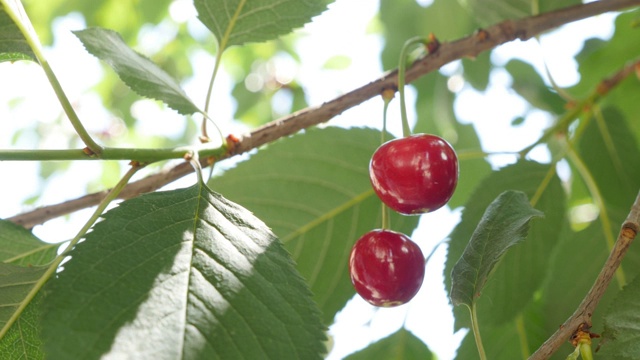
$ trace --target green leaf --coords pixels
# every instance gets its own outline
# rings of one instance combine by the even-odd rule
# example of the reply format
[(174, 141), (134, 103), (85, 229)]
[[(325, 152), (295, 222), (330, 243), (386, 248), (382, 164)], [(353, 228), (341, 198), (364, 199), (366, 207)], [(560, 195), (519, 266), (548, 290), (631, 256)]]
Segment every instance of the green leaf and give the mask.
[[(551, 261), (545, 269), (547, 279), (539, 293), (544, 317), (545, 337), (551, 336), (564, 321), (572, 315), (593, 284), (609, 254), (600, 221), (594, 221), (586, 229), (576, 232), (571, 230), (568, 223), (558, 240), (558, 245), (550, 254)], [(613, 296), (619, 291), (619, 287), (615, 279), (599, 303), (592, 316), (595, 333), (602, 329), (600, 321), (603, 312), (611, 302)], [(557, 353), (565, 356), (557, 359), (563, 359), (574, 349), (567, 341)], [(623, 267), (627, 264), (631, 254), (627, 254)], [(544, 339), (535, 345), (536, 348), (541, 345)], [(637, 268), (637, 261), (632, 265)], [(635, 249), (632, 245), (630, 252)], [(585, 262), (585, 258), (590, 260)]]
[[(14, 21), (14, 20), (5, 9), (7, 6), (11, 6), (8, 2), (15, 2), (11, 0), (2, 0), (0, 3), (0, 62), (10, 61), (27, 60), (37, 61), (36, 57), (24, 36)], [(14, 13), (16, 11), (10, 11)]]
[(0, 263), (0, 328), (4, 327), (36, 283), (43, 274), (47, 267), (25, 267), (4, 263)]
[(414, 359), (418, 360), (427, 360), (435, 358), (425, 343), (410, 332), (403, 328), (396, 332), (386, 337), (347, 357), (346, 360), (388, 360), (397, 359), (410, 360)]
[(526, 238), (529, 228), (529, 221), (536, 217), (542, 217), (543, 213), (531, 207), (526, 195), (522, 192), (516, 191), (505, 191), (490, 204), (482, 218), (461, 257), (454, 266), (451, 274), (452, 279), (451, 298), (454, 305), (464, 304), (470, 307), (480, 295), (494, 268), (508, 249)]
[(29, 304), (6, 334), (0, 340), (0, 352), (3, 356), (3, 360), (22, 360), (26, 359), (33, 360), (37, 360), (44, 359), (44, 353), (42, 349), (42, 342), (40, 336), (40, 326), (39, 322), (40, 312), (40, 304), (42, 297), (39, 293)]
[[(489, 204), (506, 189), (523, 191), (530, 199), (537, 197), (536, 193), (541, 192), (535, 207), (544, 213), (545, 217), (532, 223), (529, 231), (528, 240), (510, 249), (492, 275), (492, 280), (487, 283), (477, 304), (479, 321), (482, 326), (497, 325), (513, 320), (535, 297), (547, 275), (542, 269), (547, 269), (550, 262), (550, 254), (558, 243), (565, 220), (565, 192), (557, 176), (553, 176), (553, 169), (548, 165), (526, 161), (522, 161), (496, 171), (479, 183), (475, 191), (465, 205), (460, 223), (456, 226), (450, 236), (449, 248), (444, 272), (446, 288), (450, 292), (452, 268), (461, 256)], [(454, 307), (456, 329), (469, 326), (469, 311), (463, 307)], [(491, 345), (485, 344), (487, 348)]]
[[(282, 240), (296, 262), (299, 270), (309, 283), (315, 299), (322, 311), (325, 324), (332, 324), (335, 315), (355, 293), (348, 274), (348, 257), (353, 244), (364, 233), (381, 226), (381, 203), (371, 188), (368, 172), (368, 164), (373, 153), (380, 144), (381, 132), (371, 129), (345, 129), (330, 127), (323, 129), (309, 129), (302, 133), (271, 144), (244, 162), (211, 181), (211, 186), (232, 200), (241, 204), (265, 221)], [(408, 217), (392, 213), (391, 218), (391, 228), (410, 235), (417, 225), (420, 217)], [(424, 239), (413, 239), (420, 244)]]
[(125, 202), (105, 214), (103, 219), (70, 254), (71, 258), (56, 278), (51, 280), (43, 308), (42, 333), (47, 356), (61, 359), (90, 359), (121, 356), (144, 359), (255, 359), (322, 358), (324, 334), (318, 311), (311, 299), (311, 294), (287, 253), (270, 230), (247, 210), (227, 200), (200, 184), (185, 189), (147, 194)]
[[(483, 343), (486, 351), (487, 359), (526, 359), (524, 353), (531, 354), (532, 351), (538, 348), (541, 343), (546, 340), (549, 335), (544, 332), (541, 324), (545, 322), (546, 314), (541, 309), (539, 303), (533, 303), (522, 309), (522, 328), (519, 329), (514, 321), (495, 326), (485, 326), (484, 322), (480, 326)], [(474, 337), (472, 332), (468, 332), (456, 352), (456, 360), (473, 360), (480, 359)], [(527, 349), (522, 350), (523, 342), (523, 335), (527, 342)]]
[(638, 144), (624, 118), (615, 108), (605, 108), (602, 112), (602, 120), (595, 117), (590, 119), (578, 144), (578, 150), (580, 155), (596, 183), (609, 212), (616, 224), (621, 224), (635, 198), (640, 187), (640, 152)]
[(42, 242), (29, 231), (20, 226), (5, 220), (0, 220), (0, 261), (2, 262), (25, 266), (36, 265), (44, 265), (50, 263), (55, 257), (59, 244), (50, 244)]
[[(8, 299), (12, 297), (11, 306), (2, 306), (2, 327), (5, 323), (12, 316), (31, 288), (32, 284), (40, 277), (44, 268), (34, 267), (33, 266), (49, 264), (56, 257), (58, 244), (48, 244), (41, 241), (29, 231), (9, 221), (0, 220), (0, 260), (3, 266), (11, 266), (8, 270), (12, 270), (30, 277), (30, 283), (26, 283), (24, 288), (12, 286), (0, 286), (0, 299), (3, 299), (3, 304), (7, 304)], [(38, 302), (41, 296), (37, 296), (25, 309), (17, 320), (0, 340), (0, 354), (9, 354), (6, 359), (43, 359), (39, 334), (39, 307)], [(15, 267), (8, 264), (25, 266), (21, 268)]]
[(603, 334), (602, 345), (601, 351), (598, 354), (598, 359), (610, 359), (631, 360), (640, 358), (640, 324), (637, 319), (640, 315), (640, 278), (637, 278), (625, 287), (616, 297), (610, 305), (604, 317), (604, 324), (605, 330)]
[(109, 64), (123, 81), (133, 90), (140, 95), (160, 100), (178, 112), (185, 115), (201, 112), (198, 108), (188, 97), (184, 91), (174, 79), (150, 60), (128, 47), (119, 34), (111, 30), (99, 28), (88, 28), (88, 29), (73, 32), (82, 42), (88, 52)]
[(385, 46), (381, 55), (382, 62), (384, 69), (392, 69), (398, 67), (399, 55), (402, 47), (407, 39), (417, 36), (426, 36), (433, 32), (440, 41), (451, 41), (470, 34), (477, 29), (478, 25), (474, 15), (467, 12), (457, 1), (445, 0), (434, 0), (432, 4), (427, 7), (423, 7), (414, 0), (381, 0), (379, 13), (380, 19), (385, 29)]
[(198, 12), (198, 18), (217, 38), (220, 52), (233, 45), (241, 45), (245, 43), (267, 41), (289, 33), (294, 29), (302, 26), (324, 11), (330, 1), (326, 0), (283, 0), (275, 2), (268, 0), (195, 0), (194, 4)]
[(511, 60), (504, 66), (513, 79), (512, 88), (531, 105), (540, 109), (551, 112), (555, 114), (562, 114), (565, 110), (564, 106), (565, 102), (559, 95), (548, 88), (541, 77), (530, 64), (520, 60)]
[(470, 83), (476, 90), (485, 91), (489, 83), (489, 79), (490, 73), (493, 67), (491, 60), (491, 51), (486, 51), (471, 59), (466, 57), (461, 60), (464, 70), (464, 79)]

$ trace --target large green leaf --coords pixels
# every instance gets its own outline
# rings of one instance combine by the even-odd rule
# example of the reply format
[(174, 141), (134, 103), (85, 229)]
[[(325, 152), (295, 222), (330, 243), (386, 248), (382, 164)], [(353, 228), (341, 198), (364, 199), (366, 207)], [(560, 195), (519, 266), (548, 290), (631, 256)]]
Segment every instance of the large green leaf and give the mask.
[(0, 2), (0, 62), (8, 61), (27, 60), (37, 61), (35, 55), (31, 49), (24, 36), (10, 15), (5, 11), (5, 7), (12, 0), (4, 0)]
[(510, 248), (526, 238), (529, 228), (529, 223), (533, 218), (542, 217), (543, 213), (530, 206), (528, 198), (523, 192), (507, 190), (498, 196), (487, 208), (462, 255), (452, 269), (452, 285), (450, 295), (453, 305), (464, 304), (471, 307), (476, 300), (480, 296), (485, 285), (498, 262)]
[(125, 202), (105, 214), (103, 219), (70, 254), (71, 258), (57, 277), (51, 281), (43, 308), (42, 332), (47, 356), (60, 359), (91, 359), (124, 356), (143, 359), (259, 359), (322, 358), (324, 334), (318, 311), (311, 299), (311, 294), (287, 253), (270, 230), (247, 210), (227, 200), (200, 184), (185, 189), (147, 194)]
[[(33, 282), (37, 280), (42, 273), (43, 268), (34, 266), (45, 265), (49, 263), (55, 258), (58, 245), (43, 243), (29, 231), (11, 222), (4, 220), (0, 220), (0, 260), (8, 271), (15, 271), (23, 276), (31, 277), (30, 282), (23, 284), (27, 287), (5, 286), (0, 286), (0, 299), (8, 300), (1, 305), (3, 326), (16, 310), (18, 305), (23, 301)], [(7, 354), (7, 359), (43, 359), (39, 334), (39, 307), (37, 303), (41, 296), (37, 296), (26, 308), (0, 341), (0, 354)], [(7, 264), (24, 266), (23, 268), (11, 267)], [(10, 306), (6, 306), (9, 298), (13, 299)], [(2, 278), (10, 282), (14, 279)]]
[[(539, 293), (540, 300), (544, 317), (545, 337), (551, 336), (564, 321), (572, 315), (593, 284), (609, 254), (600, 221), (595, 221), (586, 228), (577, 232), (570, 229), (568, 224), (559, 238), (558, 245), (550, 255), (551, 260), (545, 271), (547, 275), (545, 282)], [(603, 313), (611, 303), (614, 296), (619, 292), (620, 286), (615, 278), (592, 315), (593, 327), (592, 331), (598, 333), (602, 332), (603, 326), (601, 321)], [(637, 247), (632, 246), (623, 263), (622, 268), (629, 271), (627, 275), (634, 275), (639, 263), (638, 258), (640, 251)], [(552, 359), (564, 360), (573, 349), (567, 342)], [(536, 348), (542, 344), (543, 339), (535, 345)]]
[(262, 0), (195, 0), (194, 4), (198, 12), (198, 17), (216, 37), (219, 43), (219, 51), (224, 51), (228, 46), (239, 45), (250, 42), (258, 42), (270, 40), (286, 34), (310, 21), (314, 16), (318, 15), (326, 9), (329, 0), (282, 0), (278, 1)]
[(119, 34), (111, 30), (99, 28), (90, 28), (73, 32), (82, 42), (88, 52), (109, 64), (123, 81), (133, 90), (140, 95), (160, 100), (183, 115), (201, 112), (198, 108), (189, 98), (176, 80), (146, 57), (136, 52), (127, 45)]
[(640, 358), (640, 323), (637, 321), (640, 316), (640, 278), (637, 277), (634, 281), (626, 286), (616, 297), (610, 305), (604, 317), (604, 323), (605, 329), (603, 336), (601, 352), (598, 353), (598, 359), (611, 359), (630, 360)]
[[(463, 209), (461, 221), (452, 232), (445, 268), (446, 289), (450, 289), (451, 271), (455, 262), (460, 258), (464, 250), (487, 207), (499, 194), (508, 189), (523, 191), (531, 200), (539, 190), (543, 190), (534, 208), (544, 212), (545, 217), (532, 222), (527, 240), (514, 247), (504, 256), (478, 301), (478, 311), (479, 321), (482, 326), (493, 324), (501, 324), (512, 320), (531, 302), (546, 276), (545, 272), (539, 270), (548, 268), (550, 259), (549, 255), (557, 244), (565, 217), (565, 194), (558, 178), (551, 175), (549, 165), (539, 164), (532, 162), (522, 161), (493, 173), (481, 182)], [(455, 307), (454, 312), (457, 328), (469, 326), (468, 311), (462, 307)]]
[(609, 212), (616, 224), (620, 224), (627, 214), (640, 188), (640, 149), (624, 117), (614, 108), (607, 108), (602, 111), (602, 119), (592, 118), (579, 141), (578, 152), (596, 183)]
[[(381, 226), (381, 203), (371, 188), (368, 172), (368, 166), (371, 156), (380, 143), (380, 132), (372, 129), (345, 129), (329, 127), (324, 129), (310, 129), (301, 134), (278, 141), (261, 150), (248, 161), (241, 163), (218, 178), (211, 180), (212, 187), (230, 199), (246, 207), (267, 223), (285, 244), (296, 262), (299, 270), (309, 283), (316, 301), (322, 310), (325, 323), (330, 324), (334, 316), (355, 293), (348, 275), (348, 257), (353, 244), (362, 234)], [(407, 217), (392, 213), (391, 218), (391, 228), (410, 235), (417, 224), (420, 217)], [(424, 239), (413, 239), (420, 244)]]
[(347, 357), (346, 360), (413, 360), (425, 360), (434, 359), (433, 355), (425, 343), (410, 332), (403, 328), (396, 332), (386, 337)]

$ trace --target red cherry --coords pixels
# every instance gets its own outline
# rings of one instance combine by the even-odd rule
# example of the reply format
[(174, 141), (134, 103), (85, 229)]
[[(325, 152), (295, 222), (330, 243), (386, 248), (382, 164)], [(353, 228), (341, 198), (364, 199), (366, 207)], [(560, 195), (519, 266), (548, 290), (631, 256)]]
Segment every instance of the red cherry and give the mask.
[(458, 165), (457, 156), (451, 145), (438, 136), (427, 134), (418, 134), (407, 137), (391, 140), (381, 145), (375, 152), (372, 157), (369, 168), (371, 183), (379, 198), (388, 206), (399, 213), (407, 215), (426, 213), (433, 211), (445, 205), (453, 195), (458, 179)]
[(349, 267), (352, 283), (359, 295), (372, 305), (384, 307), (390, 307), (404, 304), (413, 298), (422, 285), (425, 269), (425, 260), (422, 252), (416, 243), (404, 234), (388, 230), (378, 230), (367, 232), (356, 242), (350, 254)]

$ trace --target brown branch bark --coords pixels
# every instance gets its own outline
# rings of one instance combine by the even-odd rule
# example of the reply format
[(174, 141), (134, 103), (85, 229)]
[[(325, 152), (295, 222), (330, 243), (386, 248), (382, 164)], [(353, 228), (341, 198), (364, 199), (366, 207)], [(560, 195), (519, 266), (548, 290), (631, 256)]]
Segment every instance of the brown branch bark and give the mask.
[(576, 310), (554, 334), (542, 344), (538, 350), (528, 360), (538, 360), (547, 359), (578, 330), (582, 327), (587, 329), (591, 327), (591, 316), (608, 287), (632, 242), (640, 230), (640, 191), (630, 211), (630, 212), (621, 227), (616, 243), (592, 287)]
[[(508, 20), (484, 29), (480, 29), (473, 35), (448, 43), (441, 43), (436, 51), (420, 59), (407, 69), (406, 76), (407, 83), (438, 69), (447, 63), (466, 57), (474, 57), (483, 52), (517, 39), (526, 40), (564, 24), (612, 11), (616, 11), (640, 5), (640, 0), (603, 0), (566, 8), (517, 20)], [(274, 121), (256, 129), (249, 133), (240, 137), (238, 142), (225, 158), (246, 152), (283, 137), (294, 134), (300, 130), (325, 122), (339, 114), (381, 93), (384, 89), (395, 88), (397, 84), (397, 71), (391, 71), (374, 81), (361, 87), (316, 107), (311, 107)], [(105, 190), (61, 203), (40, 208), (7, 219), (28, 228), (41, 224), (51, 219), (79, 210), (96, 205), (109, 192)], [(192, 172), (192, 168), (187, 162), (129, 184), (120, 194), (120, 198), (127, 199), (145, 192), (153, 191)]]

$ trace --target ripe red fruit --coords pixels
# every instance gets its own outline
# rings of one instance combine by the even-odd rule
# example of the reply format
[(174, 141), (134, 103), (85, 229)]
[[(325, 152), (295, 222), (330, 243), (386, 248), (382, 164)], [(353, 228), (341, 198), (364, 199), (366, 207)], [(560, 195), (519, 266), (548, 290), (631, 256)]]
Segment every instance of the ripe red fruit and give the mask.
[(413, 298), (420, 288), (424, 279), (425, 261), (423, 254), (417, 244), (404, 234), (388, 230), (373, 230), (363, 235), (356, 243), (352, 249), (349, 261), (349, 269), (353, 286), (360, 296), (373, 305), (383, 307), (390, 307), (404, 304)]
[(369, 168), (371, 184), (380, 199), (388, 206), (399, 213), (407, 215), (426, 213), (433, 211), (445, 205), (453, 195), (458, 179), (458, 165), (457, 156), (451, 145), (438, 136), (427, 134), (418, 134), (407, 137), (395, 139), (382, 144), (375, 152), (372, 157)]

